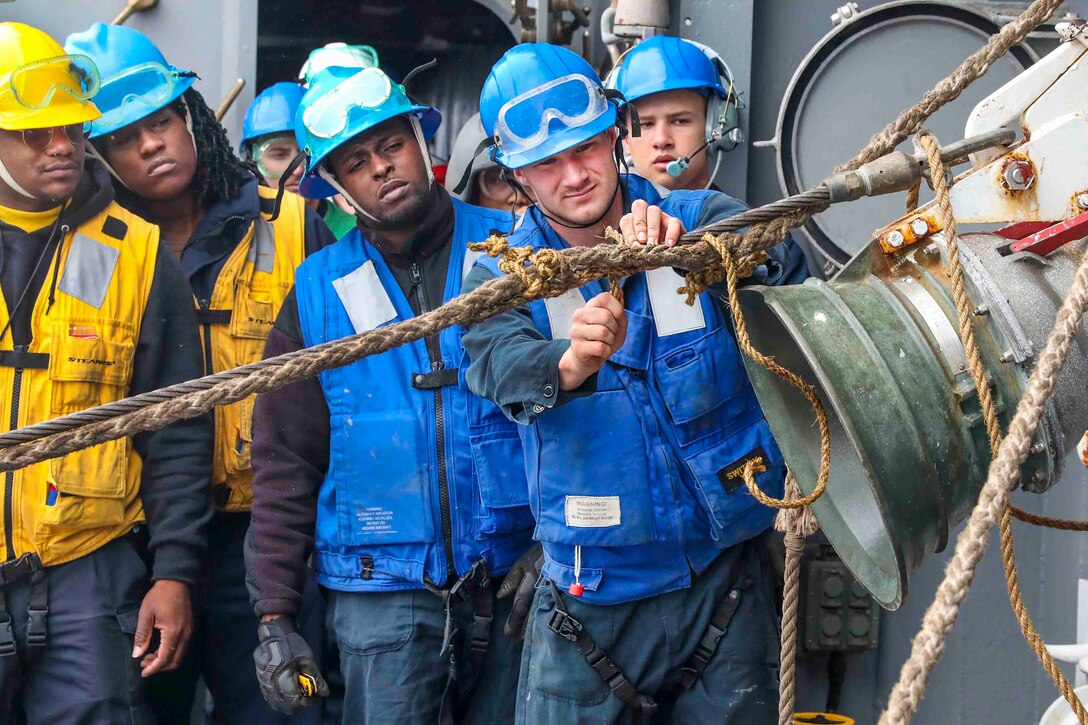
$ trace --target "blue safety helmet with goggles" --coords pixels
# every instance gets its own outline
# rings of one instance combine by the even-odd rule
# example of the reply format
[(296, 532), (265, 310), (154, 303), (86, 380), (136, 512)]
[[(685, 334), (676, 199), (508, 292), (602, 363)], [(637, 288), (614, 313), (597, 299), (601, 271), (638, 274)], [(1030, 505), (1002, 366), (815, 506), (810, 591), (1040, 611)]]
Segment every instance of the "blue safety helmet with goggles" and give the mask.
[(619, 95), (604, 88), (593, 67), (577, 54), (563, 47), (540, 43), (518, 45), (506, 52), (492, 69), (483, 86), (480, 101), (481, 120), (485, 131), (491, 136), (492, 159), (508, 169), (518, 169), (538, 162), (575, 146), (617, 125)]
[[(306, 159), (305, 173), (299, 187), (301, 196), (313, 199), (325, 198), (340, 193), (352, 201), (323, 165), (330, 153), (356, 136), (393, 118), (406, 116), (411, 123), (432, 179), (426, 143), (437, 130), (440, 117), (429, 113), (430, 107), (410, 99), (403, 85), (393, 82), (386, 73), (377, 68), (355, 68), (329, 67), (314, 76), (300, 104), (295, 117), (295, 133), (300, 152)], [(404, 79), (406, 84), (416, 71)]]
[(306, 92), (305, 88), (294, 82), (279, 82), (262, 91), (249, 106), (243, 119), (242, 134), (240, 149), (244, 151), (249, 144), (259, 137), (271, 134), (294, 134), (296, 112)]
[(196, 80), (195, 74), (170, 65), (156, 45), (142, 33), (128, 27), (95, 23), (85, 31), (68, 36), (65, 43), (66, 52), (87, 55), (97, 64), (102, 84), (94, 100), (103, 116), (90, 124), (90, 139), (109, 134), (144, 118), (176, 101)]

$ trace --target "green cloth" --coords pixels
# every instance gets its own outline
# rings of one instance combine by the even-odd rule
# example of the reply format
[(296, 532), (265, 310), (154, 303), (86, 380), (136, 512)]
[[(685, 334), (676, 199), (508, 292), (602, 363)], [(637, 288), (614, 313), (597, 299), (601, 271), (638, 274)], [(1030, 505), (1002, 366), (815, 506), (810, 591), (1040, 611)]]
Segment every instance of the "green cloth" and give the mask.
[(323, 219), (337, 240), (341, 238), (348, 232), (356, 226), (356, 219), (354, 215), (346, 213), (339, 208), (334, 202), (330, 201), (326, 203), (326, 208), (323, 215)]

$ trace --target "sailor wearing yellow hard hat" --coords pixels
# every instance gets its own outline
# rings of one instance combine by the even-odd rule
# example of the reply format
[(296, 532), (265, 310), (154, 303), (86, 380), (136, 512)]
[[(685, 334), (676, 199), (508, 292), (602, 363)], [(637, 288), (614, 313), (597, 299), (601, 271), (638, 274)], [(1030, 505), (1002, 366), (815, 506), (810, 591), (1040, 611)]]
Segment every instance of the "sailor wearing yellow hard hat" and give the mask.
[[(106, 168), (85, 155), (84, 125), (102, 115), (91, 101), (99, 86), (98, 71), (89, 57), (69, 54), (43, 31), (19, 23), (0, 23), (0, 387), (0, 433), (199, 376), (202, 366), (197, 329), (184, 278), (173, 256), (160, 250), (159, 230), (116, 205)], [(123, 438), (4, 474), (0, 526), (3, 536), (0, 570), (0, 689), (5, 709), (13, 705), (32, 723), (127, 722), (144, 712), (139, 675), (174, 666), (186, 646), (191, 623), (188, 588), (197, 574), (209, 510), (206, 493), (212, 432), (206, 419), (198, 418), (130, 438)]]

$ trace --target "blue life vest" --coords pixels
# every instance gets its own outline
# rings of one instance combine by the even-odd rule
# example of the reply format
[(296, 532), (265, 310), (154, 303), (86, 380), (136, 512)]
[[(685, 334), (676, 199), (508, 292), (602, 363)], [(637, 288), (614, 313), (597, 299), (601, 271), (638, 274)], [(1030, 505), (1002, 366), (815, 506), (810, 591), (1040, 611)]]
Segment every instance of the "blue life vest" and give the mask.
[[(751, 457), (760, 456), (766, 469), (756, 480), (768, 495), (782, 495), (785, 465), (749, 382), (729, 321), (712, 295), (704, 293), (691, 308), (676, 291), (684, 279), (668, 268), (639, 273), (622, 281), (628, 326), (626, 341), (597, 374), (595, 392), (552, 409), (536, 406), (534, 423), (520, 427), (537, 538), (545, 543), (545, 575), (566, 589), (577, 580), (584, 588), (583, 602), (612, 605), (689, 587), (692, 571), (703, 571), (723, 550), (758, 535), (771, 525), (776, 511), (757, 503), (744, 485), (740, 470)], [(607, 291), (607, 284), (600, 280), (551, 299), (529, 303), (534, 324), (547, 339), (569, 338), (573, 312), (599, 293)], [(694, 229), (703, 204), (713, 192), (674, 191), (664, 201), (647, 180), (631, 175), (626, 181), (630, 199), (644, 199)], [(508, 241), (511, 246), (567, 248), (537, 208), (532, 206)], [(496, 259), (481, 258), (478, 262), (500, 276)]]
[[(492, 575), (502, 575), (531, 544), (532, 523), (520, 443), (515, 427), (494, 404), (470, 394), (457, 370), (463, 365), (462, 327), (444, 329), (437, 340), (442, 363), (433, 367), (425, 341), (420, 340), (318, 375), (329, 408), (331, 432), (329, 468), (318, 496), (314, 565), (321, 585), (343, 591), (387, 591), (448, 582), (448, 549), (458, 576), (466, 575), (474, 562), (485, 559)], [(413, 318), (412, 308), (379, 252), (355, 228), (335, 244), (309, 257), (296, 271), (296, 294), (304, 343), (310, 346)], [(491, 229), (509, 226), (509, 214), (475, 207), (453, 199), (455, 222), (444, 299), (431, 301), (434, 306), (460, 295), (463, 278), (478, 255), (467, 250), (468, 242), (485, 240)]]

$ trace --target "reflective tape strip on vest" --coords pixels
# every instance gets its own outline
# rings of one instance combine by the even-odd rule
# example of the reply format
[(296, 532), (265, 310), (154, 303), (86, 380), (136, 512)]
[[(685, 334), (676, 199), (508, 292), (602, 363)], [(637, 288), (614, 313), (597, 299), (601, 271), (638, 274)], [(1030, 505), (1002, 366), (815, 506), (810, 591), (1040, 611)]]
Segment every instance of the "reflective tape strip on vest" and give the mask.
[[(331, 588), (373, 590), (422, 586), (425, 576), (439, 584), (446, 580), (439, 470), (444, 470), (451, 503), (452, 545), (457, 572), (464, 575), (475, 561), (485, 558), (493, 575), (504, 573), (529, 545), (532, 522), (517, 431), (496, 406), (469, 394), (462, 377), (448, 374), (435, 377), (425, 342), (419, 340), (318, 375), (330, 412), (330, 459), (317, 510), (315, 567), (322, 584)], [(296, 293), (304, 342), (309, 346), (412, 318), (413, 310), (384, 259), (357, 229), (307, 260), (297, 271)], [(443, 299), (430, 301), (433, 307), (460, 294), (469, 242), (483, 240), (505, 215), (452, 200), (455, 210), (454, 236)], [(465, 364), (460, 328), (449, 328), (438, 335), (443, 370), (455, 372)], [(443, 468), (438, 459), (437, 430), (442, 428)], [(437, 384), (412, 384), (423, 376)]]
[[(31, 318), (33, 338), (26, 358), (10, 357), (34, 363), (20, 369), (0, 363), (0, 419), (6, 431), (14, 415), (21, 427), (121, 399), (128, 394), (144, 311), (150, 293), (159, 246), (159, 229), (113, 204), (66, 236), (61, 245), (56, 291), (51, 305), (48, 279), (33, 303)], [(144, 515), (138, 494), (142, 463), (127, 436), (15, 471), (12, 479), (15, 524), (5, 520), (1, 525), (10, 532), (15, 551), (5, 551), (7, 560), (34, 551), (48, 567), (86, 555), (130, 530)], [(6, 305), (0, 295), (0, 326), (8, 320)], [(10, 333), (0, 343), (2, 350), (12, 350)]]
[[(262, 212), (230, 256), (217, 278), (209, 306), (212, 311), (224, 311), (224, 323), (204, 326), (201, 333), (211, 335), (212, 371), (218, 372), (258, 361), (263, 357), (265, 343), (285, 298), (293, 286), (295, 271), (305, 257), (305, 204), (300, 197), (288, 193), (282, 200), (279, 217), (271, 223)], [(229, 511), (247, 511), (252, 506), (251, 469), (252, 415), (255, 395), (236, 403), (215, 408), (215, 441), (212, 484), (214, 501), (218, 508)], [(257, 187), (263, 201), (274, 198), (275, 190)]]

